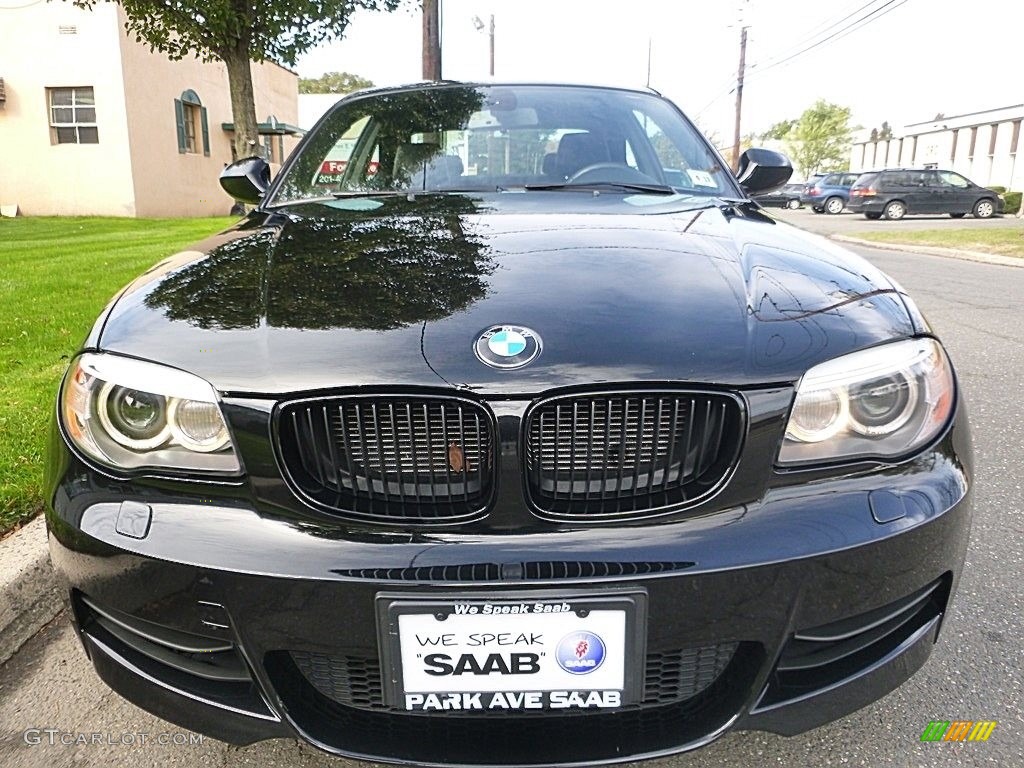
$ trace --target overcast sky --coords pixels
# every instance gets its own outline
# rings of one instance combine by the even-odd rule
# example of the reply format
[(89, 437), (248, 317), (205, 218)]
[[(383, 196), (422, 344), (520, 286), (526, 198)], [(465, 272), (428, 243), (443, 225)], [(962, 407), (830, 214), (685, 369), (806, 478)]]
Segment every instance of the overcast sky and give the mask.
[[(442, 0), (443, 77), (450, 79), (487, 80), (488, 35), (473, 28), (474, 15), (486, 22), (492, 12), (496, 20), (496, 80), (591, 82), (643, 87), (647, 78), (648, 38), (652, 46), (651, 85), (676, 102), (705, 129), (731, 139), (738, 51), (740, 7), (749, 27), (743, 132), (762, 130), (775, 121), (795, 117), (819, 97), (853, 108), (854, 122), (868, 128), (887, 120), (895, 126), (931, 119), (938, 111), (949, 115), (1024, 102), (1024, 0), (736, 0)], [(391, 14), (357, 13), (344, 39), (308, 53), (296, 67), (302, 76), (317, 76), (325, 71), (349, 71), (369, 78), (379, 85), (414, 82), (421, 78), (421, 23), (419, 11), (409, 8)], [(830, 35), (837, 37), (785, 63), (768, 66)], [(877, 9), (877, 14), (861, 28), (841, 34), (846, 26)]]

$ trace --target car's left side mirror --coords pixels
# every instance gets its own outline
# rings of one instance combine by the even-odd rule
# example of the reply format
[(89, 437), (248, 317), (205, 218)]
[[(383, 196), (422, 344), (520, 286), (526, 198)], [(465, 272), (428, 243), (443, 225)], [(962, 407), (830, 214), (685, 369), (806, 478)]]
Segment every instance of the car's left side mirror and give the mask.
[(742, 189), (750, 196), (767, 193), (784, 185), (790, 178), (793, 172), (792, 164), (786, 155), (765, 148), (751, 148), (742, 153), (739, 160), (737, 179)]
[(241, 203), (258, 204), (262, 199), (270, 185), (270, 165), (262, 158), (253, 156), (239, 160), (225, 167), (221, 173), (219, 179), (222, 188), (232, 197)]

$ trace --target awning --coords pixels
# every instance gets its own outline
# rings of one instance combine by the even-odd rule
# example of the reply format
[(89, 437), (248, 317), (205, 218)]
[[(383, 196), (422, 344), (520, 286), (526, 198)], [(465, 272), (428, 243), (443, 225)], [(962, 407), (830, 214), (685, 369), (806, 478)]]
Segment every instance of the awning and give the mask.
[[(282, 122), (272, 116), (268, 116), (267, 120), (257, 124), (258, 132), (259, 135), (282, 135), (303, 136), (306, 132), (299, 127)], [(226, 132), (234, 133), (234, 123), (226, 122), (222, 124), (222, 129)]]

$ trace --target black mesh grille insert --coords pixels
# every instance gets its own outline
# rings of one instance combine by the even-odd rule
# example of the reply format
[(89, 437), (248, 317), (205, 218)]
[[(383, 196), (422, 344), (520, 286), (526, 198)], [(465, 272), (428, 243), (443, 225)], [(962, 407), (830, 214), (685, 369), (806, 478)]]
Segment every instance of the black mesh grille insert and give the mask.
[(330, 510), (365, 519), (418, 522), (441, 522), (471, 518), (486, 509), (492, 485), (494, 443), (491, 416), (482, 406), (465, 399), (439, 397), (344, 397), (284, 404), (278, 415), (278, 437), (289, 480), (309, 499)]
[(674, 392), (639, 392), (569, 396), (545, 401), (530, 409), (526, 417), (526, 476), (531, 499), (540, 512), (559, 518), (611, 518), (644, 514), (699, 500), (720, 484), (736, 460), (742, 438), (743, 412), (738, 400), (726, 394)]
[[(708, 688), (724, 671), (738, 648), (736, 642), (648, 654), (645, 669), (645, 693), (641, 706), (657, 706), (686, 701)], [(361, 709), (385, 710), (379, 664), (375, 657), (348, 655), (329, 655), (292, 650), (291, 658), (308, 682), (322, 694), (336, 703)]]

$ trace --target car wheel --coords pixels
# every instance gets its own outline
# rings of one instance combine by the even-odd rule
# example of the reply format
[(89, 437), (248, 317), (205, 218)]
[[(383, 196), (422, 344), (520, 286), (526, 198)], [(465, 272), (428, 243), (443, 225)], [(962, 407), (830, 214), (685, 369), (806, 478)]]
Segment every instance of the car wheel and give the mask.
[(845, 203), (841, 197), (834, 196), (827, 199), (824, 205), (824, 209), (828, 214), (833, 215), (840, 214), (845, 206)]
[(949, 213), (950, 217), (955, 219), (959, 219), (963, 218), (966, 214), (962, 213)]
[(885, 206), (884, 213), (884, 217), (888, 220), (898, 220), (903, 218), (906, 214), (906, 207), (904, 203), (900, 201), (892, 201)]
[(792, 199), (788, 201), (786, 205), (787, 208), (793, 210), (797, 209), (801, 206), (799, 200)]
[(991, 218), (995, 212), (995, 207), (992, 200), (986, 198), (977, 201), (974, 207), (973, 212), (974, 217), (981, 219)]
[(872, 220), (877, 220), (881, 218), (882, 214), (878, 212), (865, 212), (864, 214), (865, 218)]

